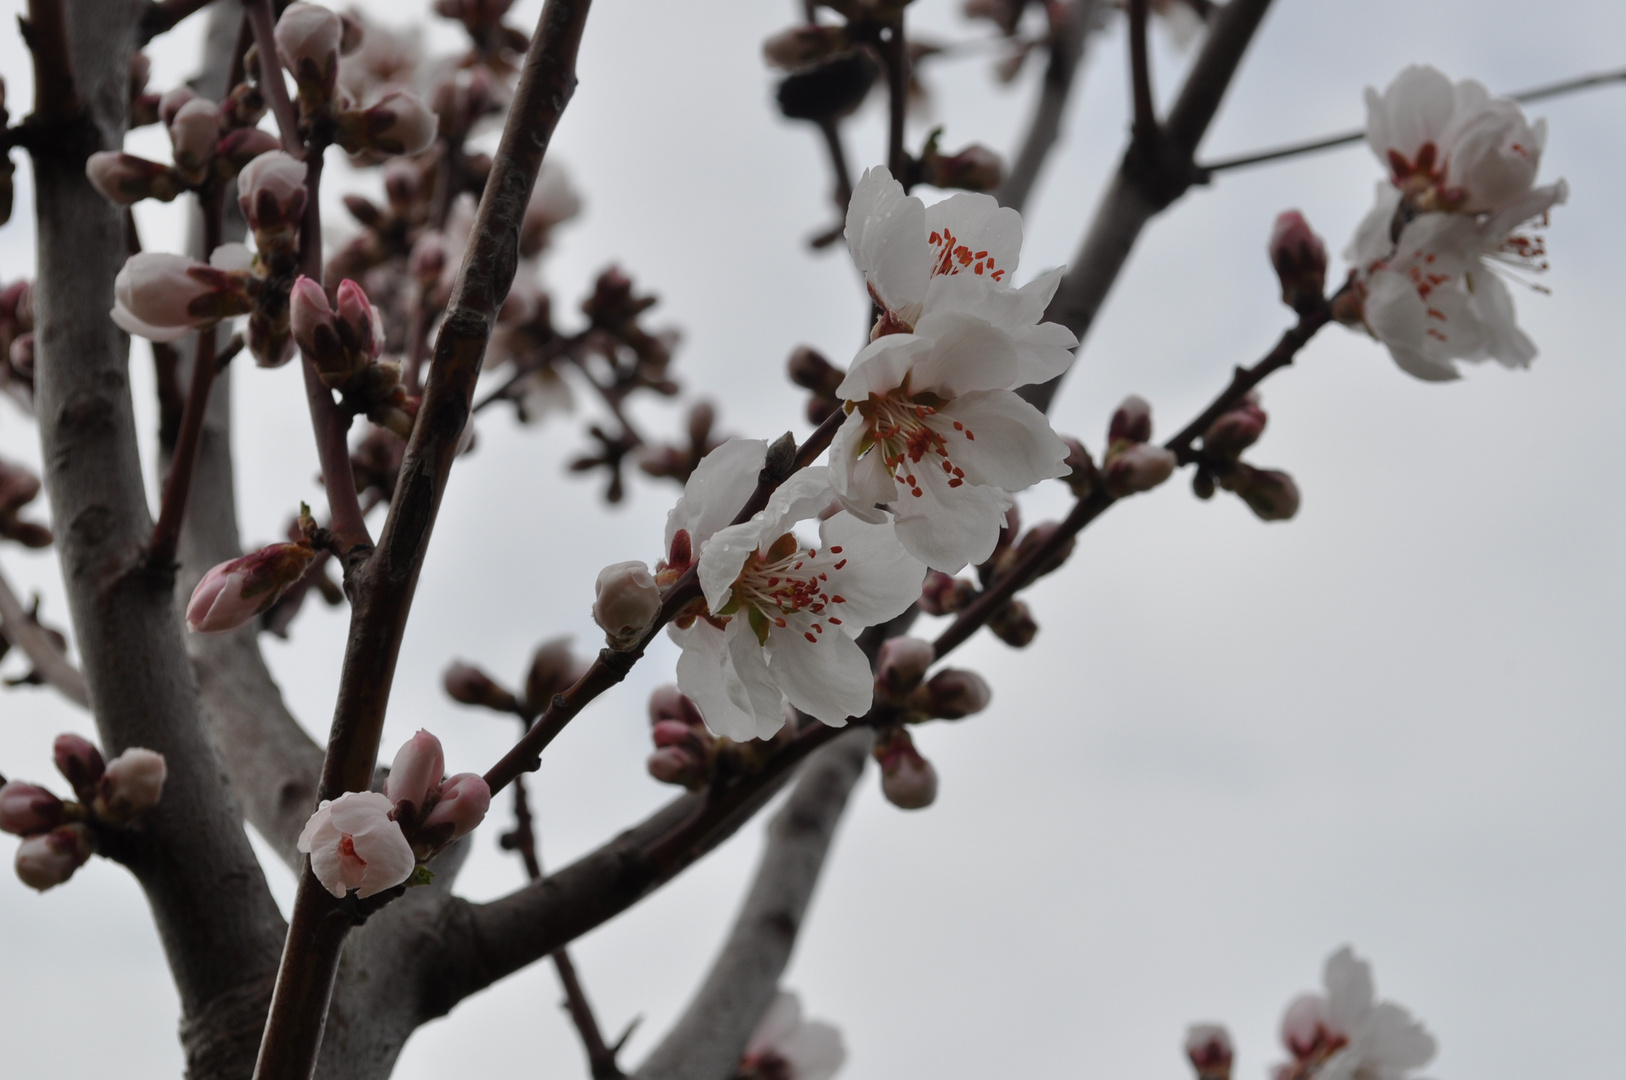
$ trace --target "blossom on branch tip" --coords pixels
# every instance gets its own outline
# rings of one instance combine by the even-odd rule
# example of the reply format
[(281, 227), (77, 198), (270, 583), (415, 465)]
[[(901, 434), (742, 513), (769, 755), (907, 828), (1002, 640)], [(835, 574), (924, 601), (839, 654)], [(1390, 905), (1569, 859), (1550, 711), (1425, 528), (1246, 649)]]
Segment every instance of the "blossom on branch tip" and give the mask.
[(1021, 241), (1021, 216), (985, 195), (959, 194), (930, 207), (907, 195), (884, 169), (870, 169), (855, 189), (845, 225), (849, 247), (881, 312), (867, 347), (860, 352), (836, 392), (850, 415), (831, 444), (831, 481), (845, 508), (862, 520), (880, 523), (890, 511), (903, 547), (934, 568), (948, 572), (985, 560), (994, 549), (1011, 493), (1066, 472), (1068, 450), (1042, 414), (1011, 391), (1050, 379), (1067, 369), (1076, 340), (1068, 329), (1040, 320), (1061, 276), (1056, 269), (1020, 288), (1011, 287)]
[(513, 713), (518, 711), (518, 702), (514, 694), (503, 687), (482, 670), (472, 665), (456, 662), (447, 668), (443, 676), (443, 685), (448, 696), (461, 704), (484, 707), (496, 711)]
[(14, 861), (15, 870), (21, 882), (38, 891), (43, 891), (65, 882), (84, 864), (95, 851), (95, 837), (88, 827), (79, 823), (68, 823), (47, 832), (26, 837), (19, 846)]
[(1234, 1053), (1230, 1035), (1225, 1026), (1214, 1024), (1193, 1024), (1188, 1028), (1184, 1045), (1185, 1052), (1197, 1075), (1197, 1080), (1230, 1080)]
[(880, 767), (882, 793), (887, 800), (901, 809), (923, 809), (935, 801), (938, 788), (938, 777), (934, 767), (916, 750), (908, 733), (899, 728), (878, 740), (872, 752)]
[(186, 612), (188, 626), (193, 632), (220, 633), (235, 630), (270, 608), (287, 588), (302, 577), (315, 554), (308, 541), (275, 544), (216, 566), (206, 573), (192, 594)]
[(108, 200), (119, 205), (128, 205), (149, 198), (165, 202), (173, 200), (183, 189), (180, 179), (171, 167), (119, 151), (102, 151), (91, 154), (86, 162), (86, 175), (93, 186)]
[(169, 342), (233, 316), (250, 311), (247, 268), (250, 258), (242, 244), (226, 244), (215, 250), (208, 265), (179, 255), (147, 251), (130, 256), (114, 279), (115, 304), (111, 312), (112, 320), (128, 333), (159, 342)]
[(273, 243), (295, 248), (308, 197), (306, 186), (307, 165), (282, 150), (270, 150), (254, 158), (239, 172), (237, 182), (240, 209), (255, 235), (262, 252)]
[(975, 673), (964, 669), (944, 668), (929, 679), (916, 695), (916, 703), (930, 716), (941, 719), (956, 720), (984, 711), (991, 699), (991, 690), (985, 680)]
[(168, 769), (162, 754), (143, 748), (133, 746), (108, 762), (99, 783), (99, 793), (95, 804), (98, 816), (117, 822), (124, 822), (156, 805), (160, 800)]
[(1324, 242), (1310, 227), (1299, 211), (1291, 210), (1279, 214), (1273, 226), (1268, 246), (1269, 257), (1280, 281), (1282, 302), (1296, 311), (1319, 305), (1324, 298), (1327, 255)]
[(297, 841), (297, 850), (310, 854), (312, 873), (333, 895), (342, 899), (350, 888), (358, 890), (358, 897), (363, 899), (407, 881), (413, 872), (417, 861), (400, 825), (389, 816), (393, 806), (386, 795), (374, 792), (347, 792), (335, 800), (324, 800), (306, 824)]
[(344, 24), (336, 13), (319, 5), (296, 0), (284, 9), (276, 25), (274, 34), (277, 52), (282, 64), (294, 75), (302, 98), (325, 98), (331, 94), (337, 82), (340, 47), (344, 34)]
[(176, 170), (188, 183), (195, 184), (203, 180), (219, 140), (221, 123), (219, 109), (212, 101), (197, 96), (185, 103), (167, 123)]
[(737, 1071), (737, 1080), (831, 1080), (845, 1063), (846, 1053), (839, 1030), (826, 1022), (803, 1020), (799, 998), (792, 992), (780, 991), (753, 1031)]
[(1329, 958), (1323, 971), (1324, 995), (1303, 995), (1294, 1001), (1283, 1017), (1282, 1039), (1295, 1061), (1276, 1070), (1280, 1080), (1405, 1080), (1435, 1057), (1436, 1041), (1404, 1008), (1389, 1002), (1376, 1002), (1370, 964), (1357, 958), (1347, 945)]
[(607, 566), (599, 573), (595, 586), (595, 600), (592, 611), (595, 622), (603, 629), (612, 648), (619, 649), (631, 648), (640, 639), (659, 613), (662, 603), (660, 590), (647, 565), (640, 561), (626, 561)]
[(392, 155), (412, 155), (427, 149), (435, 141), (439, 123), (435, 113), (416, 95), (401, 88), (387, 91), (377, 102), (363, 109), (343, 111), (338, 115), (334, 141), (352, 154), (374, 151)]
[(917, 687), (936, 658), (935, 649), (931, 643), (915, 637), (897, 636), (883, 642), (877, 655), (875, 680), (877, 692), (887, 696), (895, 697), (907, 694)]
[(740, 741), (770, 737), (784, 724), (783, 700), (835, 727), (868, 711), (873, 699), (873, 680), (868, 661), (853, 639), (866, 627), (897, 616), (918, 598), (925, 567), (900, 546), (889, 525), (868, 523), (842, 511), (820, 520), (818, 546), (806, 544), (793, 532), (796, 523), (816, 519), (834, 501), (827, 468), (805, 468), (781, 484), (762, 511), (740, 525), (728, 525), (753, 492), (768, 452), (762, 441), (737, 439), (724, 443), (700, 463), (668, 518), (666, 536), (669, 558), (661, 573), (679, 573), (695, 561), (706, 605), (702, 613), (683, 612), (669, 630), (683, 651), (677, 666), (678, 687), (698, 705), (711, 732)]
[(58, 770), (68, 781), (81, 801), (91, 802), (96, 794), (98, 784), (105, 771), (104, 759), (99, 750), (90, 742), (77, 735), (64, 734), (58, 736), (53, 742), (53, 760)]

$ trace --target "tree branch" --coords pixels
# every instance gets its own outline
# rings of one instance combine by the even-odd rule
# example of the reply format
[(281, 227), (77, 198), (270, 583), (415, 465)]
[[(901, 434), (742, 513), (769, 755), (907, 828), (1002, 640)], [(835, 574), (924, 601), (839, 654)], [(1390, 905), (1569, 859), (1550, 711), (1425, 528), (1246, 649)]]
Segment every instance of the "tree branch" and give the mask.
[[(197, 691), (172, 603), (172, 576), (136, 571), (151, 530), (127, 378), (127, 340), (106, 316), (126, 247), (121, 212), (92, 188), (84, 173), (84, 144), (42, 139), (33, 151), (39, 260), (35, 289), (37, 414), (61, 564), (88, 691), (105, 752), (111, 755), (137, 744), (163, 753), (169, 770), (163, 799), (118, 853), (146, 893), (181, 1000), (189, 1073), (195, 1077), (240, 1077), (249, 1069), (240, 1043), (229, 1036), (262, 1013), (283, 925), (246, 837), (226, 775), (201, 722)], [(118, 146), (122, 138), (131, 57), (141, 5), (130, 0), (67, 0), (67, 26), (76, 83), (93, 120), (91, 149)]]
[[(1121, 165), (1103, 195), (1080, 248), (1046, 312), (1046, 318), (1068, 327), (1082, 342), (1145, 224), (1186, 190), (1197, 176), (1192, 157), (1270, 4), (1270, 0), (1234, 0), (1215, 10), (1202, 48), (1154, 145), (1132, 141)], [(1028, 401), (1044, 410), (1053, 398), (1063, 375), (1049, 382), (1025, 388), (1020, 393)]]
[(1159, 131), (1152, 88), (1147, 45), (1147, 0), (1128, 0), (1129, 43), (1133, 110), (1131, 137), (1137, 143), (1149, 145), (1157, 139)]
[(1083, 57), (1088, 36), (1094, 27), (1098, 0), (1077, 0), (1068, 7), (1066, 18), (1052, 33), (1047, 64), (1035, 109), (1022, 145), (1004, 182), (995, 194), (1000, 204), (1020, 211), (1025, 205), (1046, 159), (1060, 137), (1061, 122)]
[[(493, 323), (516, 272), (520, 223), (551, 135), (574, 90), (576, 59), (590, 0), (547, 0), (532, 40), (435, 351), (421, 406), (378, 546), (356, 575), (351, 625), (320, 789), (323, 798), (366, 788), (371, 779), (398, 654), (419, 573), (453, 459), (470, 416), (470, 404)], [(338, 903), (307, 870), (303, 873), (255, 1075), (262, 1080), (311, 1076), (347, 924)]]
[(65, 697), (81, 707), (89, 708), (88, 694), (83, 676), (60, 651), (26, 611), (4, 576), (0, 573), (0, 634), (24, 652), (39, 675)]
[(732, 1074), (752, 1031), (771, 1003), (788, 961), (837, 826), (865, 764), (874, 737), (871, 728), (857, 727), (831, 742), (808, 761), (786, 803), (769, 825), (767, 843), (756, 876), (723, 948), (687, 1010), (635, 1074), (636, 1080), (715, 1080)]
[(901, 9), (896, 18), (887, 25), (887, 37), (880, 45), (888, 82), (888, 166), (893, 176), (907, 189), (911, 186), (910, 158), (905, 146), (905, 122), (910, 71), (910, 65), (904, 28), (904, 18)]
[(35, 94), (33, 120), (45, 124), (70, 121), (79, 116), (83, 106), (76, 88), (63, 9), (63, 0), (28, 0), (28, 18), (22, 24), (24, 36), (33, 57)]

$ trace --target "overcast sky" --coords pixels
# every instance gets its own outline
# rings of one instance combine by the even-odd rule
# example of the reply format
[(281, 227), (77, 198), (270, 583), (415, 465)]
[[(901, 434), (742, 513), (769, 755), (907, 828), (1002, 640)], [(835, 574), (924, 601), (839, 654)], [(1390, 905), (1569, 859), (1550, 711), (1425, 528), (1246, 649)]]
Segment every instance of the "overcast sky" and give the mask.
[[(1433, 1077), (1481, 1080), (1618, 1076), (1626, 981), (1623, 674), (1626, 520), (1617, 414), (1626, 396), (1620, 341), (1624, 89), (1608, 88), (1534, 107), (1551, 125), (1542, 178), (1567, 177), (1573, 195), (1552, 217), (1550, 296), (1516, 289), (1520, 320), (1542, 350), (1529, 372), (1476, 366), (1456, 385), (1422, 385), (1399, 372), (1375, 342), (1332, 326), (1263, 389), (1271, 427), (1251, 459), (1293, 472), (1305, 497), (1295, 522), (1263, 525), (1232, 497), (1199, 503), (1181, 481), (1115, 508), (1084, 535), (1072, 560), (1027, 596), (1042, 632), (1022, 653), (981, 636), (953, 658), (991, 680), (994, 704), (980, 717), (916, 733), (942, 778), (936, 806), (907, 814), (882, 801), (872, 771), (852, 804), (787, 978), (810, 1012), (843, 1028), (850, 1080), (1066, 1076), (1179, 1080), (1184, 1025), (1203, 1019), (1230, 1024), (1247, 1080), (1281, 1057), (1273, 1033), (1282, 1008), (1345, 942), (1374, 962), (1379, 992), (1417, 1013), (1441, 1041)], [(579, 89), (553, 144), (588, 201), (544, 268), (563, 323), (600, 267), (616, 261), (662, 300), (655, 319), (683, 329), (678, 377), (718, 405), (727, 431), (761, 438), (808, 428), (782, 362), (802, 342), (845, 364), (856, 347), (865, 303), (843, 250), (810, 256), (801, 241), (830, 223), (825, 168), (813, 134), (776, 119), (758, 45), (801, 7), (790, 0), (598, 0), (583, 43)], [(593, 648), (592, 577), (608, 561), (656, 558), (673, 488), (640, 481), (613, 511), (562, 466), (583, 443), (580, 418), (526, 430), (497, 414), (453, 475), (408, 631), (385, 737), (386, 755), (421, 725), (443, 738), (451, 771), (484, 770), (513, 739), (512, 725), (448, 703), (438, 673), (457, 656), (514, 680), (536, 642), (564, 633)], [(1146, 233), (1056, 404), (1053, 422), (1099, 452), (1108, 414), (1127, 392), (1150, 399), (1161, 434), (1176, 430), (1290, 323), (1262, 248), (1275, 213), (1296, 206), (1339, 252), (1370, 203), (1378, 163), (1358, 147), (1232, 175), (1191, 193)], [(1361, 91), (1419, 60), (1508, 91), (1621, 64), (1626, 6), (1601, 0), (1369, 0), (1357, 6), (1277, 0), (1203, 148), (1224, 156), (1362, 123)], [(96, 859), (68, 885), (41, 896), (0, 874), (0, 1061), (16, 1076), (178, 1075), (177, 1002), (139, 890), (122, 869)], [(684, 1004), (725, 930), (761, 842), (759, 822), (648, 902), (579, 943), (578, 966), (608, 1030), (643, 1015), (629, 1058), (638, 1062)], [(670, 677), (676, 650), (664, 642), (556, 742), (533, 786), (550, 866), (587, 851), (669, 798), (645, 773), (647, 692)], [(552, 972), (540, 964), (471, 1000), (409, 1042), (396, 1075), (584, 1076)], [(1069, 259), (1126, 132), (1124, 37), (1117, 26), (1091, 44), (1082, 92), (1030, 208), (1019, 280)], [(321, 502), (296, 373), (235, 369), (244, 540), (273, 540), (300, 499)], [(933, 115), (948, 143), (1014, 147), (1036, 86), (1037, 67), (1004, 89), (981, 54), (928, 68)], [(321, 738), (332, 708), (345, 614), (307, 607), (290, 642), (265, 642), (292, 709)], [(91, 724), (47, 690), (0, 696), (0, 773), (59, 783), (48, 763), (52, 736)], [(475, 899), (501, 895), (524, 880), (518, 861), (496, 849), (506, 798), (459, 883)], [(44, 593), (48, 620), (65, 612), (53, 555), (4, 548), (0, 560), (13, 583)], [(0, 278), (31, 272), (29, 166), (18, 154), (18, 217), (0, 233)], [(157, 44), (154, 85), (169, 86), (194, 68), (200, 27), (187, 24)], [(910, 14), (942, 40), (981, 36), (950, 0), (918, 0)], [(14, 119), (26, 111), (29, 76), (14, 30), (2, 30), (0, 52)], [(38, 465), (33, 425), (0, 403), (0, 455)], [(855, 164), (880, 162), (884, 129), (873, 101), (849, 138)], [(135, 346), (131, 377), (145, 431), (156, 429), (146, 346)], [(1171, 97), (1185, 59), (1160, 40), (1154, 56), (1160, 98)], [(1066, 492), (1054, 484), (1023, 499), (1030, 522), (1063, 514)], [(175, 232), (176, 209), (142, 210), (150, 245)], [(679, 431), (680, 412), (665, 403), (640, 412), (654, 430)], [(269, 856), (267, 873), (286, 911), (294, 878)], [(129, 147), (163, 158), (162, 136), (148, 128)]]

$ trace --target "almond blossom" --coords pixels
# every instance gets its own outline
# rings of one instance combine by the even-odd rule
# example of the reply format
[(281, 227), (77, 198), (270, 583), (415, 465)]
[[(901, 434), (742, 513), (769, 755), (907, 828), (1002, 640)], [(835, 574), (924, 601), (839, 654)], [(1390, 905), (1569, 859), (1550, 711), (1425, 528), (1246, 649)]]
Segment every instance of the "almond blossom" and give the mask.
[(1282, 1023), (1282, 1041), (1296, 1060), (1275, 1070), (1279, 1080), (1403, 1080), (1433, 1059), (1437, 1043), (1405, 1009), (1390, 1002), (1376, 1002), (1370, 964), (1357, 958), (1347, 945), (1327, 959), (1323, 976), (1325, 995), (1303, 994), (1288, 1007)]
[(297, 850), (310, 854), (312, 872), (335, 897), (343, 898), (349, 889), (358, 889), (358, 897), (363, 899), (405, 882), (415, 869), (416, 857), (399, 824), (389, 816), (393, 806), (390, 797), (376, 792), (347, 792), (335, 800), (324, 800), (308, 822), (297, 840)]
[(845, 508), (861, 520), (880, 523), (890, 511), (903, 547), (935, 569), (953, 572), (992, 553), (1011, 493), (1065, 472), (1066, 447), (1040, 412), (1011, 392), (1018, 387), (1051, 379), (1067, 369), (1076, 340), (1063, 326), (1039, 321), (1061, 277), (1053, 270), (1018, 289), (1011, 285), (1021, 241), (1021, 217), (986, 195), (962, 193), (927, 208), (880, 169), (870, 169), (855, 189), (846, 220), (849, 246), (880, 312), (870, 341), (835, 392), (850, 415), (831, 445), (831, 481)]
[(737, 1075), (745, 1080), (829, 1080), (837, 1074), (845, 1062), (846, 1052), (838, 1029), (823, 1021), (804, 1021), (799, 999), (795, 993), (780, 991), (754, 1030), (747, 1044)]
[(1422, 213), (1405, 222), (1393, 240), (1395, 222), (1405, 220), (1402, 192), (1380, 183), (1376, 205), (1361, 225), (1346, 255), (1352, 261), (1366, 327), (1385, 344), (1399, 367), (1422, 380), (1440, 381), (1458, 378), (1455, 360), (1479, 361), (1489, 358), (1511, 368), (1528, 366), (1538, 349), (1517, 324), (1512, 295), (1497, 270), (1544, 269), (1544, 242), (1525, 227), (1568, 198), (1565, 181), (1532, 190), (1493, 212), (1484, 215), (1438, 212)]
[(178, 254), (143, 252), (130, 256), (115, 278), (115, 304), (110, 314), (114, 322), (128, 333), (158, 342), (169, 342), (249, 310), (248, 280), (252, 257), (244, 245), (233, 243), (217, 247), (207, 265)]
[(784, 700), (834, 727), (870, 709), (874, 687), (868, 661), (853, 639), (866, 627), (899, 615), (918, 597), (925, 567), (900, 547), (889, 525), (868, 523), (840, 511), (820, 522), (818, 546), (809, 546), (792, 531), (796, 523), (820, 515), (834, 500), (827, 467), (800, 470), (777, 489), (765, 509), (744, 524), (728, 524), (753, 492), (768, 446), (759, 440), (730, 440), (706, 456), (689, 480), (682, 498), (667, 518), (666, 541), (670, 554), (662, 576), (680, 572), (696, 560), (707, 611), (678, 619), (669, 631), (683, 651), (677, 666), (678, 687), (698, 705), (710, 730), (737, 740), (771, 737), (784, 723)]

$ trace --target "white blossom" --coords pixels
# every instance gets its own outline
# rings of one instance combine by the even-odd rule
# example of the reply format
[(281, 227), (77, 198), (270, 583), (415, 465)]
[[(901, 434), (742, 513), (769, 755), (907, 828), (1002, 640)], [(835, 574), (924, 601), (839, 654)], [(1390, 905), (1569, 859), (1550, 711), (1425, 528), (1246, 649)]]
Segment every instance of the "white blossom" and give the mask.
[(1403, 1008), (1391, 1002), (1376, 1002), (1370, 965), (1346, 946), (1327, 959), (1323, 976), (1325, 995), (1303, 995), (1289, 1008), (1283, 1022), (1283, 1039), (1298, 1062), (1279, 1071), (1279, 1075), (1314, 1077), (1318, 1080), (1404, 1080), (1432, 1060), (1437, 1050), (1434, 1038)]
[(859, 354), (836, 392), (850, 413), (831, 446), (832, 483), (845, 508), (862, 520), (878, 522), (893, 514), (902, 546), (934, 568), (951, 573), (992, 553), (1011, 493), (1065, 472), (1066, 447), (1040, 412), (1011, 392), (1018, 387), (1048, 380), (1066, 370), (1076, 338), (1061, 325), (1040, 321), (1061, 276), (1056, 269), (1017, 289), (1011, 285), (1021, 241), (1021, 217), (986, 195), (962, 193), (929, 207), (907, 195), (884, 169), (871, 169), (856, 187), (846, 220), (849, 247), (881, 312), (869, 345)]
[(740, 1075), (778, 1080), (831, 1080), (845, 1063), (846, 1053), (839, 1030), (829, 1023), (803, 1020), (799, 998), (793, 993), (780, 991), (751, 1036), (739, 1069)]
[(363, 899), (404, 882), (413, 872), (416, 859), (400, 825), (388, 816), (394, 805), (388, 796), (374, 792), (347, 792), (335, 800), (324, 800), (306, 824), (297, 841), (297, 850), (310, 854), (312, 871), (324, 887), (340, 899), (353, 887)]
[(683, 651), (677, 666), (678, 685), (699, 706), (712, 732), (738, 740), (772, 736), (784, 723), (784, 700), (835, 727), (870, 708), (874, 689), (869, 664), (853, 639), (863, 628), (899, 615), (918, 597), (925, 567), (900, 547), (889, 525), (867, 523), (840, 511), (820, 522), (818, 546), (809, 546), (792, 532), (797, 522), (814, 518), (834, 502), (826, 467), (800, 470), (777, 489), (764, 510), (740, 525), (728, 525), (753, 491), (766, 454), (765, 442), (733, 439), (710, 453), (691, 477), (680, 500), (669, 516), (666, 534), (668, 550), (693, 550), (707, 607), (706, 614), (679, 619), (669, 631)]

